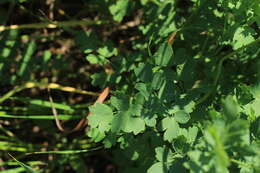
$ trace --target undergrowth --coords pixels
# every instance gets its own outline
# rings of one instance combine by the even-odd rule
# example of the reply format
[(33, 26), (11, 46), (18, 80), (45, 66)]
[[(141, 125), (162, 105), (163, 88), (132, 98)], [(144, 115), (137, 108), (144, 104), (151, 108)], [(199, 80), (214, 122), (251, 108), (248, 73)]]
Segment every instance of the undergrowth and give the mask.
[(260, 48), (260, 4), (258, 0), (174, 0), (97, 0), (66, 1), (56, 0), (40, 1), (26, 0), (1, 0), (0, 5), (0, 129), (0, 171), (4, 173), (33, 172), (111, 172), (128, 173), (213, 172), (219, 173), (232, 172), (251, 173), (260, 172), (260, 63), (259, 57)]

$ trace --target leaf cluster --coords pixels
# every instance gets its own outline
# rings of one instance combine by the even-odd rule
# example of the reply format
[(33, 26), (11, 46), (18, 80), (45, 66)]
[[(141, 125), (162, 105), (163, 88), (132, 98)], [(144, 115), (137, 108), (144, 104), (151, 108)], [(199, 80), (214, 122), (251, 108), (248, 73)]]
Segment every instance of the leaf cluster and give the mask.
[[(88, 170), (84, 158), (75, 154), (102, 147), (113, 166), (121, 173), (144, 172), (152, 173), (183, 172), (199, 173), (208, 172), (232, 172), (251, 173), (260, 171), (260, 56), (260, 29), (260, 8), (258, 0), (193, 0), (189, 1), (151, 0), (132, 1), (128, 0), (89, 0), (75, 3), (76, 9), (71, 9), (66, 13), (57, 7), (56, 11), (58, 20), (89, 20), (93, 22), (87, 26), (80, 25), (76, 27), (57, 25), (53, 28), (44, 29), (30, 32), (37, 27), (33, 24), (29, 30), (23, 28), (11, 29), (4, 26), (11, 23), (9, 13), (0, 7), (0, 18), (4, 18), (0, 28), (0, 63), (1, 97), (0, 118), (8, 118), (25, 119), (29, 127), (37, 126), (41, 129), (39, 133), (45, 142), (37, 144), (35, 134), (29, 137), (23, 133), (22, 121), (8, 121), (7, 125), (0, 125), (1, 135), (0, 150), (22, 153), (16, 164), (22, 166), (21, 171), (31, 168), (24, 161), (25, 153), (49, 149), (47, 153), (66, 154), (57, 158), (57, 162), (49, 164), (49, 171), (65, 172), (67, 168), (56, 168), (68, 163), (70, 169), (78, 172)], [(51, 109), (52, 105), (47, 99), (43, 84), (39, 89), (23, 86), (27, 81), (35, 81), (39, 83), (49, 83), (53, 82), (72, 87), (59, 87), (52, 95), (58, 101), (54, 105), (60, 114), (60, 120), (78, 119), (91, 112), (87, 117), (88, 127), (79, 136), (72, 134), (60, 134), (55, 131), (55, 126), (48, 119), (53, 119)], [(32, 8), (26, 11), (26, 7), (31, 8), (36, 2), (22, 0), (16, 1), (6, 0), (1, 3), (19, 11), (14, 21), (19, 21), (21, 16), (28, 13), (30, 17), (35, 16), (39, 20), (46, 22), (46, 19), (36, 15)], [(100, 90), (106, 87), (111, 87), (110, 97), (103, 103), (92, 104), (93, 98), (79, 96), (85, 90)], [(0, 158), (7, 160), (6, 154), (0, 154)], [(71, 3), (66, 2), (63, 10)], [(73, 125), (75, 121), (64, 124)], [(71, 94), (63, 94), (66, 90)], [(96, 167), (99, 159), (94, 162)], [(15, 137), (13, 130), (19, 138)]]

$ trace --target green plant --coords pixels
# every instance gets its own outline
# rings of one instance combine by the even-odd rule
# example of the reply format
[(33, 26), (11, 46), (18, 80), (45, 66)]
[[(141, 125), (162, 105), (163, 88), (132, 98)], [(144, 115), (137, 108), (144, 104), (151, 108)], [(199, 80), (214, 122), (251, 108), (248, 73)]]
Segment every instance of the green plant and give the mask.
[[(22, 110), (30, 118), (35, 118), (35, 124), (42, 128), (50, 126), (49, 122), (42, 125), (36, 120), (42, 118), (52, 118), (50, 110), (52, 103), (43, 99), (24, 98), (22, 94), (15, 96), (19, 92), (32, 87), (38, 87), (47, 88), (50, 84), (37, 73), (44, 71), (44, 77), (48, 78), (47, 65), (52, 67), (51, 74), (58, 79), (57, 83), (64, 81), (64, 85), (71, 85), (70, 79), (77, 79), (81, 88), (92, 89), (110, 87), (112, 96), (103, 103), (70, 105), (66, 103), (68, 96), (63, 96), (59, 99), (61, 103), (52, 104), (63, 113), (59, 119), (80, 118), (88, 113), (85, 108), (89, 107), (91, 115), (87, 116), (88, 127), (83, 135), (72, 143), (67, 142), (67, 136), (59, 135), (55, 136), (55, 141), (65, 140), (52, 146), (64, 151), (56, 152), (52, 150), (41, 153), (74, 154), (61, 156), (60, 162), (54, 163), (52, 168), (47, 168), (52, 171), (56, 164), (62, 164), (72, 160), (71, 165), (75, 171), (80, 172), (80, 167), (87, 169), (84, 163), (76, 164), (75, 160), (84, 160), (75, 153), (89, 152), (96, 149), (102, 149), (109, 152), (109, 160), (118, 168), (118, 172), (162, 173), (171, 172), (232, 172), (251, 173), (260, 171), (260, 138), (260, 109), (260, 59), (260, 39), (259, 35), (260, 17), (260, 6), (257, 0), (213, 0), (209, 1), (197, 0), (186, 1), (150, 0), (132, 1), (124, 0), (114, 1), (102, 0), (100, 1), (91, 1), (85, 5), (94, 9), (87, 14), (91, 15), (100, 12), (93, 20), (85, 22), (70, 20), (75, 22), (51, 22), (57, 28), (61, 28), (70, 35), (69, 38), (75, 41), (75, 46), (80, 49), (72, 53), (80, 56), (79, 60), (83, 65), (70, 58), (66, 59), (66, 53), (54, 54), (47, 50), (43, 50), (41, 43), (32, 41), (28, 35), (18, 35), (26, 28), (44, 28), (48, 26), (48, 22), (40, 25), (25, 25), (17, 26), (18, 31), (11, 27), (2, 26), (3, 45), (7, 48), (0, 49), (3, 61), (0, 65), (0, 78), (5, 81), (1, 85), (13, 85), (18, 86), (0, 98), (0, 102), (6, 103), (1, 109), (0, 116), (12, 118), (22, 118), (14, 109)], [(23, 52), (20, 64), (15, 67), (15, 72), (6, 73), (7, 77), (2, 76), (5, 69), (15, 64), (7, 58), (20, 52), (13, 52), (15, 47), (19, 47)], [(2, 149), (38, 154), (37, 149), (43, 147), (31, 144), (31, 147), (17, 146), (8, 148), (6, 143)], [(42, 54), (39, 65), (30, 69), (29, 64), (34, 62), (33, 56), (37, 50), (37, 46)], [(82, 75), (84, 81), (74, 68), (69, 68), (71, 64), (76, 64), (83, 69), (92, 69)], [(71, 28), (76, 25), (86, 25), (92, 29), (82, 30)], [(83, 93), (83, 90), (68, 90), (72, 93)], [(17, 106), (15, 100), (25, 103), (22, 107)], [(46, 40), (55, 41), (50, 33)], [(33, 86), (28, 86), (27, 81), (35, 81)], [(64, 87), (59, 87), (56, 95), (60, 94)], [(93, 86), (87, 88), (84, 84), (86, 81)], [(10, 146), (12, 142), (5, 139)], [(10, 109), (12, 103), (16, 106)], [(34, 117), (35, 112), (40, 115)], [(25, 46), (20, 43), (26, 42)], [(66, 77), (61, 76), (66, 73)]]

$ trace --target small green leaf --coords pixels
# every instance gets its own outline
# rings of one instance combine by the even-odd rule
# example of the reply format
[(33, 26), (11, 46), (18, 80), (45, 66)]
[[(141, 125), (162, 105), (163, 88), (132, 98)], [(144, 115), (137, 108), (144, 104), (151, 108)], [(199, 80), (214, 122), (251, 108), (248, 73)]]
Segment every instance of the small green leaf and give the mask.
[(237, 98), (239, 103), (243, 105), (245, 105), (249, 103), (249, 102), (253, 100), (253, 96), (251, 92), (250, 94), (250, 87), (246, 85), (243, 84), (239, 85), (239, 86), (236, 91), (238, 92), (236, 92), (236, 96)]
[(131, 104), (128, 111), (130, 111), (133, 117), (134, 116), (140, 116), (142, 111), (143, 105), (139, 104)]
[(161, 66), (166, 66), (170, 64), (173, 56), (173, 51), (171, 45), (170, 45), (167, 43), (163, 43), (159, 48), (155, 55), (155, 64)]
[(105, 133), (96, 128), (91, 128), (87, 133), (87, 134), (91, 139), (91, 140), (95, 142), (99, 142), (105, 138)]
[[(158, 162), (154, 164), (147, 170), (147, 173), (165, 173), (165, 172), (164, 168), (165, 170), (163, 163), (162, 162)], [(167, 169), (166, 170), (167, 172)]]
[(131, 116), (131, 112), (127, 111), (125, 112), (121, 112), (118, 114), (116, 116), (113, 120), (111, 130), (114, 133), (120, 133), (120, 131), (126, 132), (127, 133), (131, 133), (132, 131), (135, 135), (145, 130), (145, 123), (143, 119), (139, 117), (133, 117)]
[(195, 140), (197, 136), (198, 132), (198, 128), (195, 126), (191, 127), (189, 127), (188, 132), (188, 141), (189, 143), (193, 143)]
[(100, 56), (108, 58), (114, 55), (117, 55), (118, 53), (117, 49), (110, 46), (105, 46), (100, 48), (96, 51), (100, 54), (98, 55), (102, 55)]
[(112, 133), (112, 134), (107, 135), (103, 141), (104, 147), (107, 148), (111, 148), (117, 141), (117, 136), (116, 135)]
[(50, 59), (52, 55), (52, 54), (49, 50), (45, 50), (47, 51), (44, 51), (43, 56), (43, 63), (46, 64)]
[(155, 156), (157, 160), (163, 163), (172, 163), (174, 160), (174, 153), (167, 147), (157, 147), (156, 149), (155, 147), (156, 156)]
[(152, 79), (152, 65), (149, 64), (139, 63), (138, 67), (134, 69), (135, 74), (141, 81), (146, 82), (150, 82)]
[(233, 38), (233, 47), (235, 50), (254, 41), (255, 40), (253, 36), (254, 34), (255, 36), (255, 33), (251, 28), (247, 27), (238, 27), (236, 31)]
[(90, 107), (90, 112), (93, 113), (89, 116), (88, 117), (88, 122), (92, 129), (93, 128), (99, 127), (97, 128), (102, 131), (102, 132), (107, 131), (110, 129), (111, 123), (113, 119), (113, 113), (112, 109), (108, 106), (104, 104), (98, 103), (94, 104), (96, 105)]
[(166, 140), (170, 142), (174, 139), (177, 138), (177, 137), (179, 133), (179, 126), (178, 124), (173, 117), (167, 117), (162, 120), (162, 126), (163, 130), (167, 130), (164, 133), (164, 140)]
[(117, 0), (119, 1), (115, 1), (117, 2), (109, 7), (110, 12), (113, 16), (113, 19), (118, 22), (121, 22), (124, 16), (125, 16), (128, 9), (128, 7), (129, 1), (127, 0)]
[[(187, 153), (189, 151), (190, 147), (189, 142), (188, 144), (187, 139), (184, 135), (180, 135), (179, 137), (178, 135), (178, 138), (174, 140), (173, 145), (175, 151), (180, 154), (183, 155)], [(188, 131), (185, 129), (181, 129), (183, 130), (182, 133), (184, 132), (184, 133)], [(186, 134), (185, 134), (186, 136), (188, 135)]]
[(103, 88), (105, 87), (105, 85), (109, 79), (111, 77), (104, 72), (100, 72), (102, 73), (95, 73), (92, 75), (91, 76), (92, 81), (91, 84), (95, 86), (99, 86)]
[(143, 83), (137, 83), (135, 86), (135, 87), (139, 92), (140, 90), (140, 93), (144, 96), (146, 100), (148, 100), (150, 93), (149, 93), (147, 88), (145, 84)]
[(116, 98), (115, 96), (111, 97), (111, 102), (112, 106), (116, 108), (118, 110), (128, 110), (129, 108), (129, 102), (128, 97), (122, 95), (118, 95)]
[(158, 71), (157, 73), (156, 71), (152, 79), (152, 88), (155, 89), (159, 89), (162, 85), (165, 80), (165, 77), (162, 71)]
[(190, 118), (190, 115), (186, 112), (182, 110), (176, 112), (174, 117), (176, 121), (182, 124), (184, 124), (188, 122)]
[(96, 55), (92, 54), (88, 54), (90, 55), (87, 55), (86, 59), (92, 64), (98, 64), (99, 63), (99, 59)]
[(134, 134), (135, 135), (136, 135), (144, 131), (145, 129), (145, 123), (143, 119), (138, 117), (131, 117), (128, 122), (127, 125), (126, 129), (124, 130), (127, 132), (133, 132)]
[(144, 120), (146, 125), (151, 127), (155, 127), (156, 125), (157, 120), (156, 122), (157, 115), (155, 114), (151, 115), (147, 114), (149, 115), (145, 115)]
[(86, 56), (86, 58), (90, 63), (91, 64), (98, 64), (102, 65), (106, 63), (107, 62), (106, 58), (101, 55), (97, 56), (93, 54), (90, 54)]
[(227, 120), (233, 120), (238, 117), (239, 110), (239, 106), (237, 102), (234, 100), (233, 96), (229, 95), (230, 96), (227, 96), (225, 100), (223, 102), (223, 110), (225, 117), (226, 115)]

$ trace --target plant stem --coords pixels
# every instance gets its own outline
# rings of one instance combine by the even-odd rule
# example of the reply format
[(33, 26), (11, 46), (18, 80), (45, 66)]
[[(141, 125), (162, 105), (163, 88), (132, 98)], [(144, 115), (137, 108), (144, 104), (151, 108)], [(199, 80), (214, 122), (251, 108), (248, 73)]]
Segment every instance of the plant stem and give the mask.
[(250, 164), (248, 164), (234, 159), (230, 159), (230, 161), (237, 164), (242, 166), (251, 168), (253, 166)]
[(217, 88), (217, 84), (219, 80), (222, 68), (222, 65), (225, 60), (233, 56), (246, 48), (250, 47), (258, 43), (259, 41), (260, 43), (260, 38), (259, 36), (256, 40), (244, 46), (243, 46), (240, 48), (228, 54), (221, 59), (218, 64), (217, 67), (216, 75), (213, 83), (213, 89), (207, 93), (196, 102), (196, 105), (198, 105), (205, 101), (216, 89)]

